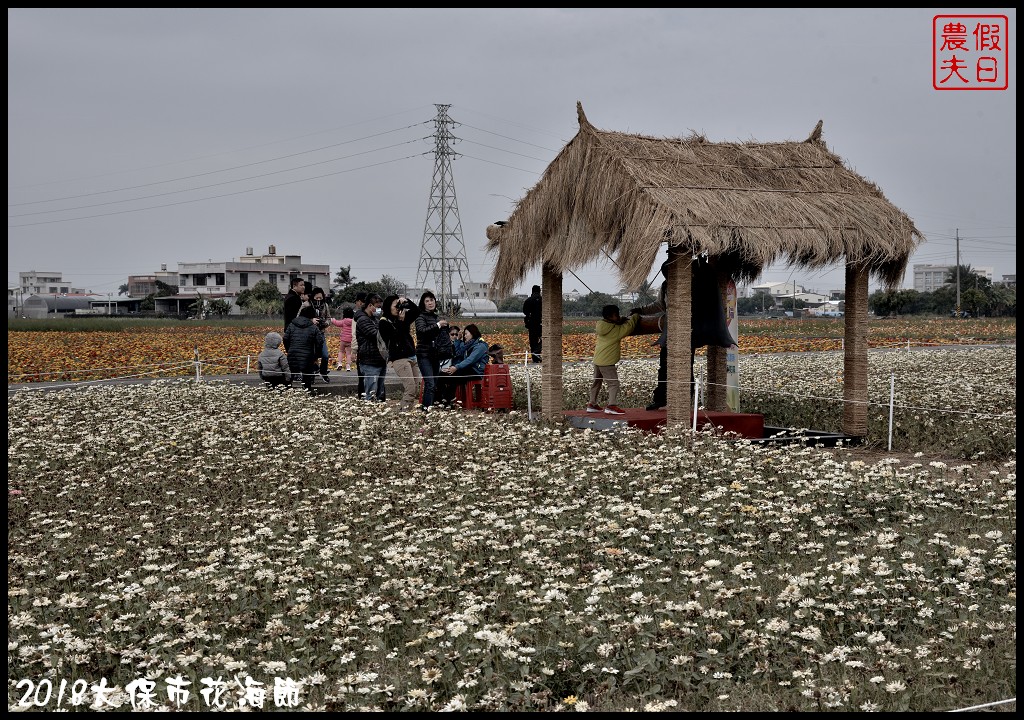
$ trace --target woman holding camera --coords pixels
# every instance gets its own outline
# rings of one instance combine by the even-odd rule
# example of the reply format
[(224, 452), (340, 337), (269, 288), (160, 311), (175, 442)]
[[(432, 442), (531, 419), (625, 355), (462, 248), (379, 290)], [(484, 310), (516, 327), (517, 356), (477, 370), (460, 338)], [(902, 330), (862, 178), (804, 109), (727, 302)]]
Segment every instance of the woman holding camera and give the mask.
[(417, 361), (415, 341), (412, 332), (412, 327), (420, 311), (417, 305), (404, 296), (390, 294), (384, 301), (382, 315), (379, 326), (379, 332), (387, 345), (388, 353), (388, 364), (401, 379), (403, 386), (403, 394), (400, 405), (400, 412), (406, 412), (415, 406), (419, 395), (422, 378)]

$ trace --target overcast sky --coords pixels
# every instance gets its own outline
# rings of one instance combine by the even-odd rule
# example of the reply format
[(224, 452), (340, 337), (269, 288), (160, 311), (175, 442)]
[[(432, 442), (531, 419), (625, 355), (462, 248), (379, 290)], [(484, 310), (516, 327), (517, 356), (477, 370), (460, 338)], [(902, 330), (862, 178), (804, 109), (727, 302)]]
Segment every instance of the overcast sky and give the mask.
[[(927, 239), (910, 263), (955, 263), (958, 232), (962, 263), (995, 269), (995, 279), (1016, 272), (1016, 30), (1014, 9), (835, 10), (483, 9), (8, 9), (8, 281), (17, 286), (18, 271), (58, 271), (78, 287), (114, 293), (130, 274), (147, 274), (182, 262), (225, 261), (275, 245), (279, 254), (299, 254), (305, 262), (350, 267), (357, 280), (376, 280), (386, 273), (412, 285), (417, 275), (434, 169), (432, 133), (437, 104), (449, 104), (459, 154), (452, 165), (463, 239), (473, 281), (489, 280), (492, 258), (485, 253), (485, 226), (506, 216), (577, 130), (576, 101), (598, 129), (670, 137), (701, 133), (713, 141), (803, 141), (821, 118), (825, 144), (910, 216)], [(1010, 35), (1007, 91), (937, 91), (931, 86), (935, 14), (1007, 15)], [(844, 287), (841, 268), (815, 272), (780, 266), (765, 270), (764, 282), (791, 281), (820, 292)], [(564, 290), (617, 292), (615, 268), (606, 260), (565, 276)], [(538, 267), (520, 289), (541, 281)]]

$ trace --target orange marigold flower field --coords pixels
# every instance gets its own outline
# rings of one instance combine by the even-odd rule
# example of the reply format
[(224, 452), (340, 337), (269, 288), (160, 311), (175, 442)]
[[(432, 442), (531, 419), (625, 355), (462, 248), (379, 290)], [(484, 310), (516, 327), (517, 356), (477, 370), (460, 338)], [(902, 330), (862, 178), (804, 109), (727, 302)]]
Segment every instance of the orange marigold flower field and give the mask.
[[(278, 324), (268, 321), (266, 325), (244, 325), (231, 322), (158, 327), (127, 326), (122, 331), (84, 330), (57, 318), (53, 330), (39, 331), (8, 330), (8, 383), (96, 380), (119, 377), (170, 377), (194, 375), (197, 356), (202, 363), (202, 375), (235, 374), (255, 369), (255, 360), (267, 331), (280, 331)], [(978, 344), (1015, 342), (1015, 319), (962, 321), (939, 318), (873, 320), (869, 325), (869, 346), (877, 347), (930, 344)], [(788, 352), (834, 350), (843, 348), (843, 320), (765, 320), (740, 318), (740, 353)], [(477, 320), (486, 342), (504, 346), (506, 362), (523, 362), (528, 351), (528, 339), (521, 321), (513, 319)], [(562, 347), (564, 361), (586, 361), (593, 357), (595, 342), (592, 320), (566, 319)], [(657, 357), (656, 335), (627, 336), (621, 344), (624, 358)], [(338, 332), (327, 333), (333, 365), (338, 353)]]

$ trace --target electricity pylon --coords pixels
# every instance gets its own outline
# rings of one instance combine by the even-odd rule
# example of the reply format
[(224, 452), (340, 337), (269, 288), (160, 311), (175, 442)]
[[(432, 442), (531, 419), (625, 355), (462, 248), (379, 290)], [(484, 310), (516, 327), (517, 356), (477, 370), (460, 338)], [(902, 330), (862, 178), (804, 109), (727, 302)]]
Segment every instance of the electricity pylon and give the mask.
[[(435, 161), (432, 186), (415, 285), (419, 288), (432, 289), (437, 297), (439, 313), (452, 314), (456, 308), (459, 289), (470, 282), (469, 268), (464, 245), (452, 171), (451, 161), (455, 153), (451, 147), (454, 139), (450, 129), (456, 124), (446, 115), (450, 104), (435, 104), (437, 115), (435, 119)], [(455, 285), (456, 278), (460, 284)]]

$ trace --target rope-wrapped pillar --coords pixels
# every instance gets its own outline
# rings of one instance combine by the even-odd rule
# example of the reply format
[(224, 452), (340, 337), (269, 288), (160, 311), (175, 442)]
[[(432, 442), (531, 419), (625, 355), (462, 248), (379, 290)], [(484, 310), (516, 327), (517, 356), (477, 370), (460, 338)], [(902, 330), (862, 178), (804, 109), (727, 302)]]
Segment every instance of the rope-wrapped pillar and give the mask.
[(691, 353), (692, 258), (690, 254), (670, 245), (668, 249), (668, 257), (666, 270), (667, 342), (667, 426), (686, 426), (692, 422), (691, 384), (692, 380)]
[(868, 267), (847, 262), (845, 274), (845, 312), (844, 377), (843, 434), (863, 439), (867, 436), (868, 386)]
[(548, 264), (544, 263), (542, 270), (542, 319), (541, 408), (542, 416), (548, 420), (563, 420), (563, 390), (562, 367), (563, 360), (562, 341), (563, 301), (562, 286), (563, 276)]
[[(715, 345), (708, 345), (707, 350), (707, 382), (705, 407), (709, 410), (716, 411), (727, 411), (727, 357), (728, 349), (719, 347)], [(716, 276), (718, 288), (724, 306), (729, 281), (729, 277), (716, 268)]]

